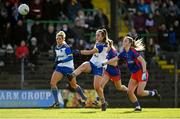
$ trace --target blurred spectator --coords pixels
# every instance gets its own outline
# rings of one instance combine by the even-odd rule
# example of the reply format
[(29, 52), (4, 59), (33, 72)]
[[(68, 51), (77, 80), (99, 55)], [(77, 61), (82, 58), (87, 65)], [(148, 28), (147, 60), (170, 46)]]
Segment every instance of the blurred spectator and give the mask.
[(42, 47), (43, 48), (40, 50), (45, 52), (51, 49), (51, 48), (55, 43), (55, 39), (56, 33), (55, 28), (53, 24), (49, 24), (46, 32), (44, 35), (43, 41), (40, 43), (42, 43)]
[(5, 61), (4, 63), (5, 59), (5, 49), (4, 48), (0, 46), (0, 67), (6, 66), (5, 65)]
[(55, 3), (54, 6), (53, 11), (55, 15), (55, 18), (60, 20), (60, 19), (64, 18), (62, 19), (68, 19), (68, 11), (67, 7), (68, 5), (68, 1), (66, 0), (57, 0), (59, 1)]
[(127, 2), (127, 9), (130, 15), (132, 12), (132, 14), (136, 13), (137, 9), (137, 4), (135, 0), (129, 0), (129, 2)]
[(169, 26), (173, 25), (173, 24), (177, 19), (178, 21), (178, 17), (175, 11), (170, 11), (170, 12), (166, 20), (166, 24)]
[(79, 42), (78, 50), (79, 48), (79, 50), (83, 50), (86, 49), (86, 45), (85, 41), (81, 39)]
[[(154, 52), (156, 52), (154, 44), (154, 39), (152, 37), (150, 38), (149, 39), (146, 46), (146, 54), (147, 60), (152, 59), (155, 55), (156, 53)], [(151, 61), (150, 60), (150, 62), (151, 62)]]
[(5, 23), (6, 27), (4, 28), (3, 37), (3, 44), (7, 45), (8, 44), (14, 45), (14, 41), (12, 37), (12, 27), (10, 22), (9, 21), (6, 25)]
[(21, 41), (27, 41), (27, 38), (28, 34), (27, 29), (22, 20), (18, 20), (17, 24), (13, 30), (13, 36), (14, 42), (16, 46), (19, 46)]
[(159, 27), (163, 24), (165, 24), (165, 18), (160, 14), (159, 9), (156, 9), (154, 15), (154, 17), (155, 29), (159, 29)]
[(152, 13), (150, 13), (146, 19), (145, 23), (146, 29), (150, 32), (154, 32), (155, 30), (154, 25), (155, 27), (155, 23), (154, 18)]
[(151, 2), (151, 7), (152, 13), (155, 13), (156, 10), (160, 8), (160, 3), (162, 3), (158, 0), (153, 0), (155, 1)]
[(32, 25), (31, 30), (31, 37), (35, 37), (37, 40), (37, 44), (39, 49), (42, 49), (43, 45), (42, 43), (44, 36), (43, 37), (44, 31), (43, 24), (40, 24), (39, 21), (34, 21), (36, 22)]
[[(85, 34), (84, 29), (81, 25), (80, 19), (78, 17), (75, 21), (75, 24), (73, 28), (72, 29), (75, 34), (75, 42), (77, 46), (78, 44), (80, 39), (83, 40), (85, 40)], [(76, 46), (75, 45), (75, 47), (76, 47)]]
[(81, 27), (88, 28), (88, 24), (85, 24), (86, 18), (86, 17), (83, 11), (81, 10), (79, 10), (77, 15), (75, 19), (76, 21), (78, 19), (80, 23), (79, 24)]
[(82, 8), (80, 3), (79, 0), (67, 0), (68, 2), (68, 8), (67, 6), (68, 10), (67, 8), (68, 12), (68, 17), (69, 19), (74, 21), (76, 17), (76, 15), (81, 8)]
[(169, 46), (168, 44), (169, 48), (166, 49), (169, 51), (177, 51), (177, 47), (178, 49), (177, 45), (176, 32), (175, 33), (174, 29), (172, 25), (169, 29), (168, 38), (168, 42)]
[(41, 19), (42, 17), (43, 8), (43, 4), (42, 0), (32, 0), (31, 4), (30, 5), (30, 14), (29, 14), (31, 19)]
[(10, 7), (12, 7), (9, 1), (5, 0), (4, 3), (4, 10), (3, 10), (5, 14), (6, 16), (7, 14), (7, 18), (8, 22), (11, 22), (12, 12), (12, 8)]
[(8, 13), (7, 8), (6, 10), (4, 5), (3, 3), (2, 5), (0, 1), (0, 38), (1, 40), (4, 34), (3, 31), (6, 27), (6, 24), (11, 21), (10, 20), (8, 17)]
[(14, 63), (14, 50), (11, 44), (7, 44), (6, 48), (6, 52), (5, 56), (6, 58), (5, 62), (6, 64), (10, 64)]
[(79, 0), (81, 4), (84, 9), (93, 9), (94, 8), (92, 3), (90, 2), (93, 0)]
[(144, 0), (140, 0), (140, 3), (138, 5), (138, 10), (140, 11), (144, 14), (149, 14), (151, 11), (150, 5), (145, 3)]
[(56, 15), (54, 14), (56, 14), (54, 10), (54, 8), (55, 8), (53, 3), (52, 0), (45, 0), (44, 4), (43, 5), (43, 19), (48, 20), (55, 19)]
[(25, 41), (21, 41), (21, 42), (20, 46), (17, 47), (15, 52), (16, 58), (17, 60), (21, 60), (23, 58), (28, 58), (29, 52), (29, 50), (27, 46), (26, 45)]
[(180, 35), (179, 30), (180, 32), (179, 20), (175, 20), (177, 21), (174, 21), (174, 30), (176, 34), (177, 42), (178, 45), (180, 45)]
[(141, 11), (137, 11), (137, 15), (136, 13), (133, 18), (133, 22), (134, 24), (133, 25), (134, 27), (137, 31), (138, 32), (141, 30), (139, 29), (144, 29), (145, 25), (145, 21), (146, 17), (143, 15)]
[(102, 9), (101, 9), (97, 10), (97, 11), (94, 18), (94, 27), (97, 28), (103, 27), (104, 28), (108, 29), (109, 22), (107, 16), (103, 13)]
[(117, 2), (118, 6), (117, 4), (118, 8), (117, 11), (118, 15), (123, 16), (125, 16), (127, 13), (126, 2), (125, 2), (122, 0), (118, 0), (118, 4)]
[(166, 2), (162, 3), (162, 7), (160, 7), (160, 11), (161, 13), (165, 18), (166, 19), (169, 14), (169, 11), (166, 3), (164, 3)]
[(36, 65), (38, 64), (38, 60), (39, 50), (37, 44), (37, 39), (34, 37), (33, 36), (30, 40), (29, 47), (29, 62), (32, 70), (34, 70)]
[(94, 32), (95, 27), (94, 29), (94, 12), (91, 13), (87, 14), (86, 17), (86, 21), (85, 22), (88, 26), (89, 27), (85, 30), (90, 30), (86, 32), (92, 32), (90, 31)]
[(126, 5), (128, 13), (127, 13), (125, 17), (126, 21), (125, 21), (129, 28), (130, 30), (133, 26), (133, 17), (136, 12), (137, 12), (137, 8), (136, 1), (134, 0), (128, 0), (130, 1), (126, 3), (128, 4)]
[(160, 44), (160, 48), (163, 50), (166, 50), (168, 46), (168, 30), (165, 24), (162, 24), (159, 30), (158, 35), (158, 44)]
[(66, 36), (66, 42), (71, 46), (69, 47), (73, 47), (75, 43), (75, 41), (77, 37), (76, 33), (73, 31), (73, 28), (70, 28), (67, 24), (63, 24), (62, 27), (62, 29), (61, 30), (65, 32)]
[(11, 20), (11, 24), (14, 25), (16, 24), (18, 20), (22, 19), (22, 17), (18, 12), (18, 3), (15, 3), (12, 8), (12, 13)]
[(169, 11), (174, 11), (176, 13), (174, 14), (180, 15), (180, 10), (177, 5), (174, 4), (172, 0), (170, 0), (169, 3), (169, 9), (168, 7)]

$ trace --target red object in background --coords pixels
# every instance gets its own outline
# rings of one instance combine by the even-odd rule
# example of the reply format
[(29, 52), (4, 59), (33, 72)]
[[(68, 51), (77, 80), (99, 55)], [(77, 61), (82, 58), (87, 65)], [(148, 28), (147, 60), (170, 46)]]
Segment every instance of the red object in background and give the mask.
[(20, 2), (20, 0), (6, 0), (12, 5), (13, 5)]
[(28, 56), (29, 52), (29, 50), (27, 46), (20, 46), (16, 48), (16, 53), (15, 51), (16, 54), (16, 58), (18, 59), (22, 59), (20, 58)]
[(145, 3), (150, 4), (151, 4), (152, 0), (144, 0)]

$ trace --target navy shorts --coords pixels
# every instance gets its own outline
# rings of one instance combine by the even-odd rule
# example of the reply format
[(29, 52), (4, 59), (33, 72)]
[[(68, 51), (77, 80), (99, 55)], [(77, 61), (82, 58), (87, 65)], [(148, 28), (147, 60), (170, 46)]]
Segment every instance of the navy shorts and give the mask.
[(67, 67), (63, 67), (57, 66), (55, 70), (56, 71), (62, 73), (63, 75), (70, 74), (74, 71), (74, 69)]
[(97, 66), (90, 62), (91, 68), (92, 69), (91, 72), (93, 75), (97, 75), (102, 76), (103, 74), (103, 68), (101, 67), (102, 68), (97, 68)]

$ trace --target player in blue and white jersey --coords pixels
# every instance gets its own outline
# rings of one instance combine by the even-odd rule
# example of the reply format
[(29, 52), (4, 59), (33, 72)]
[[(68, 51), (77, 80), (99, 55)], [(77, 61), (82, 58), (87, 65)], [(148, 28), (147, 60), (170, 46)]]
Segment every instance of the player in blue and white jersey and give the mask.
[[(106, 67), (105, 65), (105, 70), (103, 75), (103, 79), (101, 83), (103, 90), (105, 86), (109, 80), (113, 81), (114, 85), (118, 91), (120, 91), (127, 92), (128, 88), (124, 85), (122, 85), (121, 79), (121, 75), (120, 70), (118, 64), (118, 62), (115, 62), (110, 65), (109, 63)], [(109, 39), (110, 49), (108, 52), (107, 56), (107, 60), (109, 60), (117, 56), (118, 54), (118, 53), (116, 49), (113, 44), (113, 42), (114, 41), (110, 40)], [(99, 102), (99, 97), (96, 97), (96, 100), (92, 103), (97, 106)]]
[(108, 40), (109, 40), (107, 36), (108, 36), (106, 29), (98, 29), (96, 32), (96, 42), (94, 48), (90, 50), (76, 50), (77, 53), (84, 55), (91, 55), (93, 54), (92, 58), (90, 60), (83, 63), (69, 76), (70, 79), (74, 79), (75, 78), (83, 72), (88, 73), (92, 73), (94, 76), (94, 88), (96, 91), (101, 101), (102, 105), (101, 107), (102, 111), (105, 111), (107, 107), (104, 96), (103, 90), (101, 86), (101, 82), (103, 79), (102, 77), (103, 73), (103, 69), (102, 67), (100, 68), (97, 67), (98, 65), (106, 61), (106, 58), (109, 46)]
[[(56, 54), (55, 63), (55, 68), (51, 78), (51, 82), (50, 83), (52, 91), (53, 96), (56, 102), (49, 107), (59, 107), (58, 92), (57, 83), (64, 77), (62, 76), (67, 76), (67, 74), (71, 74), (74, 70), (73, 56), (72, 52), (70, 48), (65, 41), (65, 37), (66, 37), (65, 33), (62, 31), (61, 31), (56, 34), (56, 39), (55, 56)], [(87, 98), (84, 94), (80, 86), (76, 84), (76, 79), (74, 79), (70, 81), (70, 83), (71, 87), (75, 89), (77, 92), (82, 98), (82, 99), (86, 100)]]

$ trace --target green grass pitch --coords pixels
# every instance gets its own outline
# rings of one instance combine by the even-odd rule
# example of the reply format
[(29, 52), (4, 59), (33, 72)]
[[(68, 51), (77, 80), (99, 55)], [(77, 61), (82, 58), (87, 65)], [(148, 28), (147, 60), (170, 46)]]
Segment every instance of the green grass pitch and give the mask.
[(180, 119), (180, 108), (144, 108), (142, 112), (133, 112), (133, 109), (131, 108), (109, 108), (104, 112), (103, 113), (100, 109), (86, 108), (75, 108), (73, 109), (0, 109), (0, 119)]

